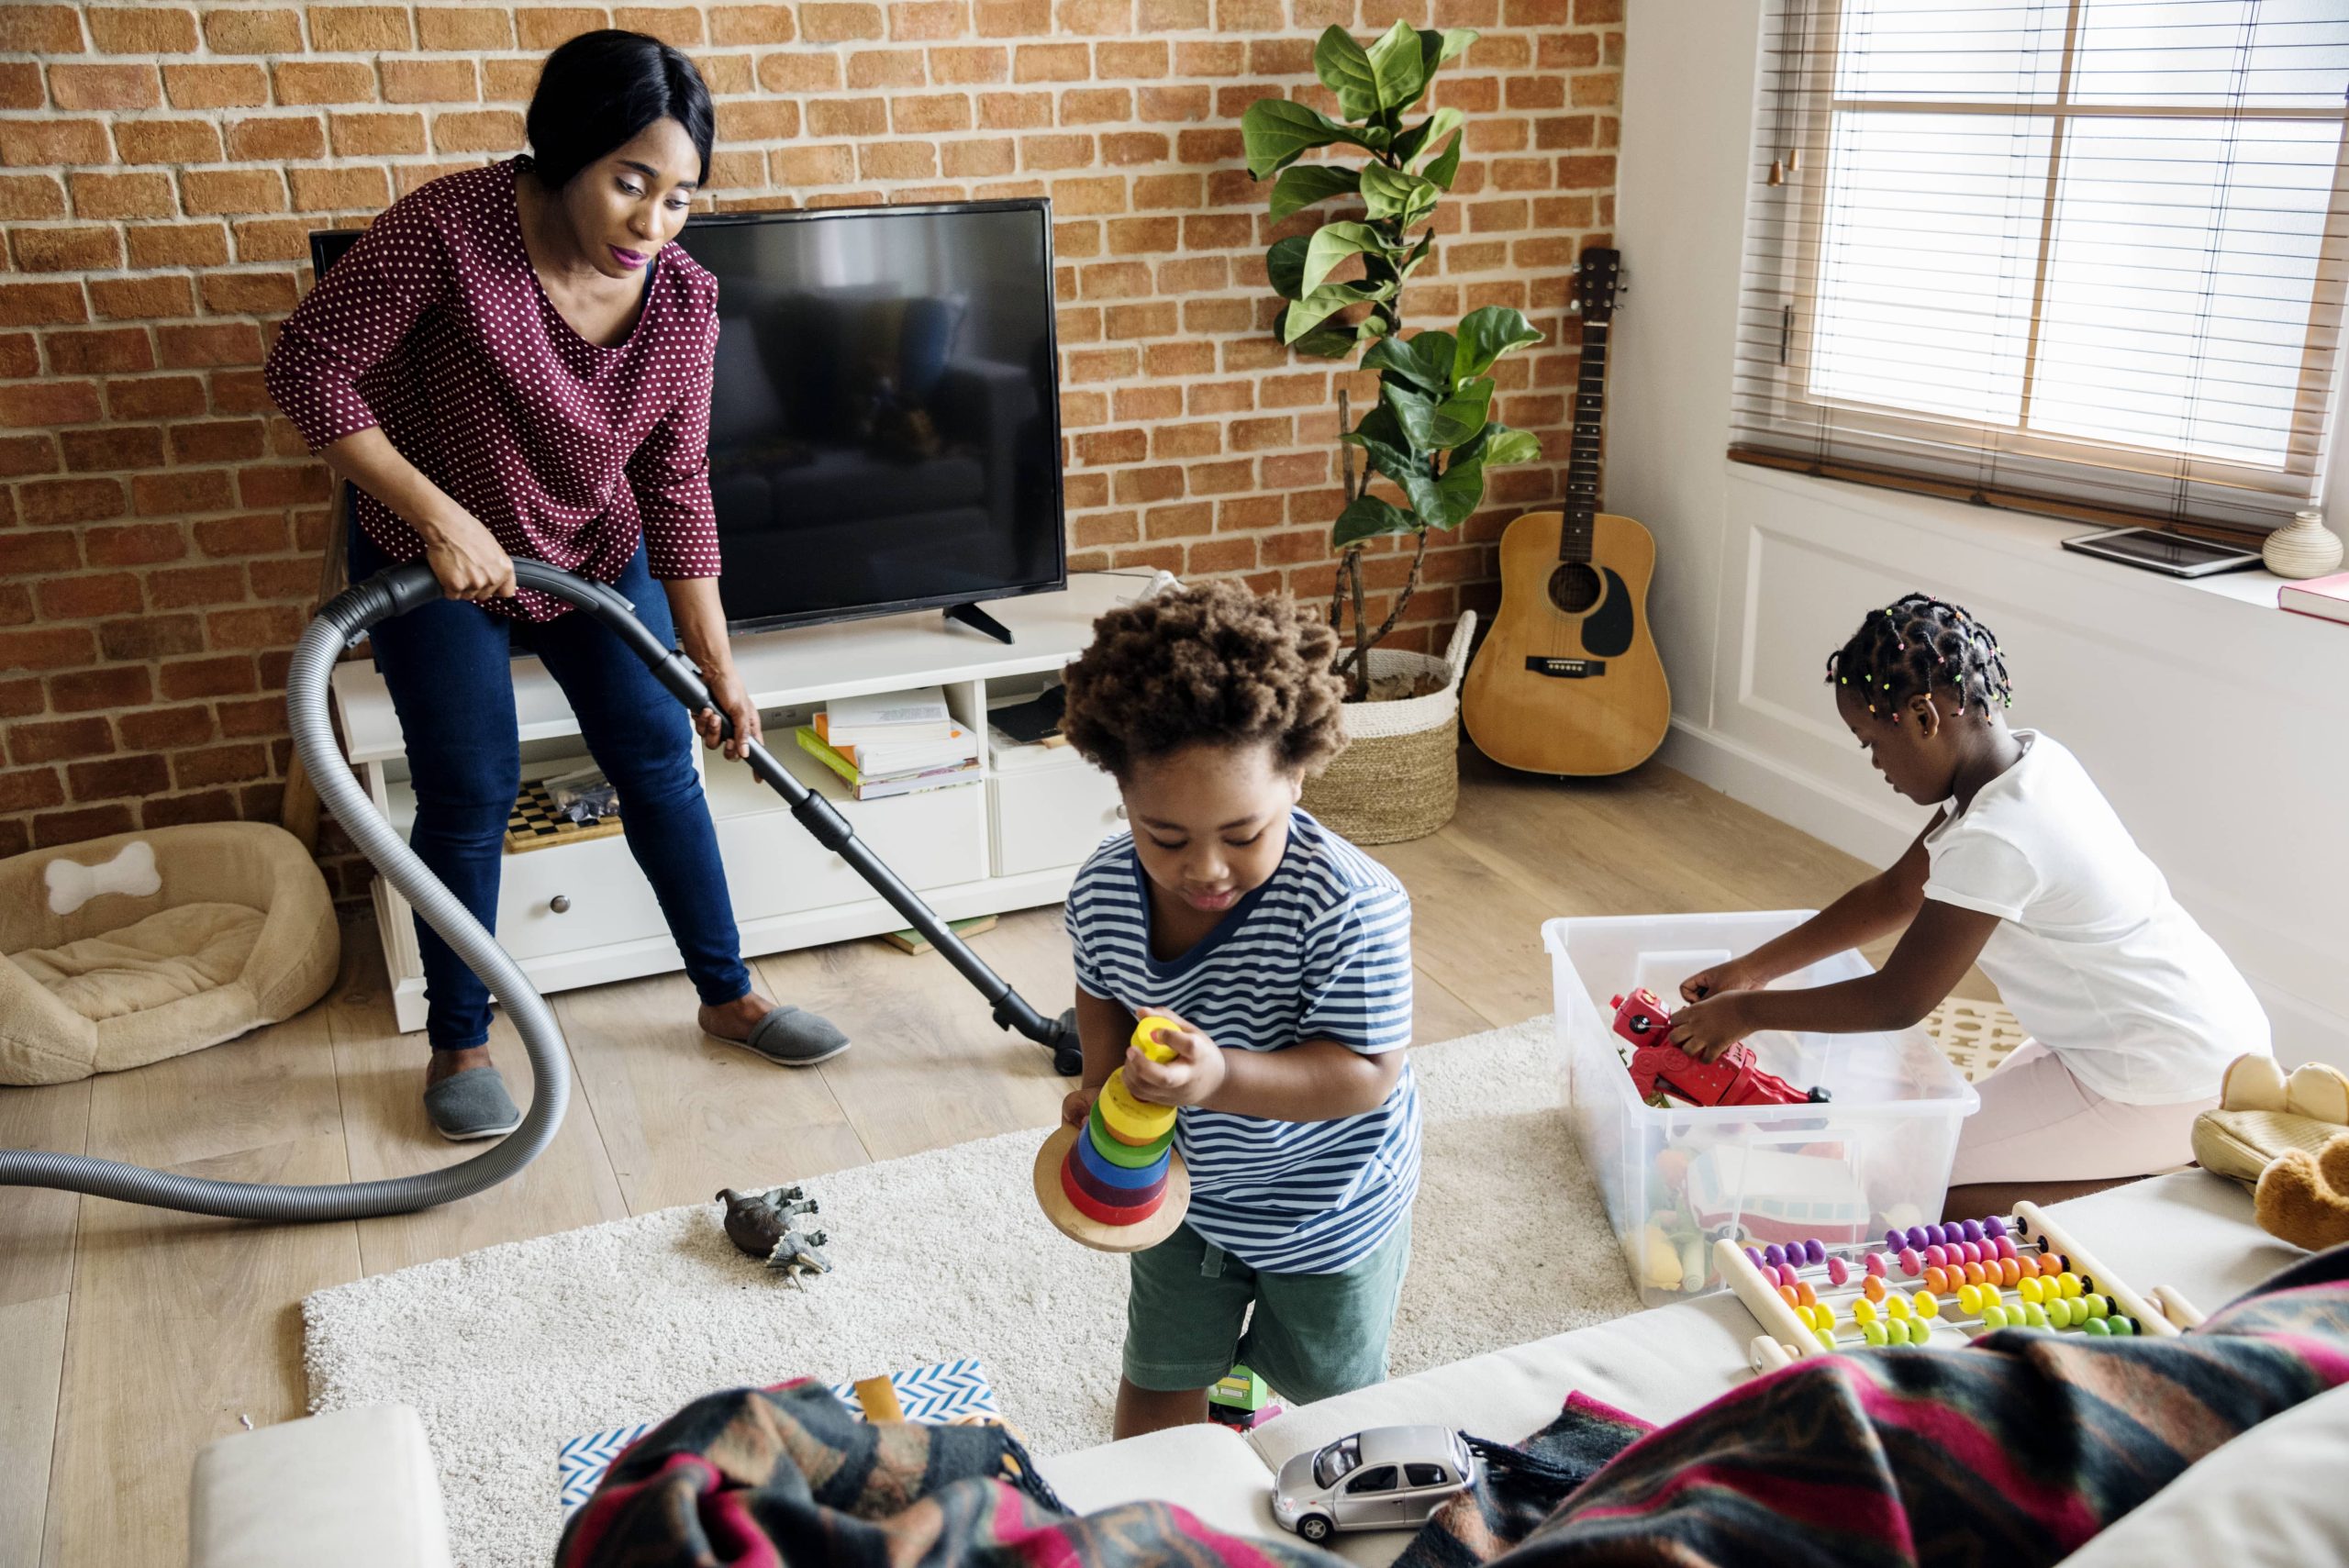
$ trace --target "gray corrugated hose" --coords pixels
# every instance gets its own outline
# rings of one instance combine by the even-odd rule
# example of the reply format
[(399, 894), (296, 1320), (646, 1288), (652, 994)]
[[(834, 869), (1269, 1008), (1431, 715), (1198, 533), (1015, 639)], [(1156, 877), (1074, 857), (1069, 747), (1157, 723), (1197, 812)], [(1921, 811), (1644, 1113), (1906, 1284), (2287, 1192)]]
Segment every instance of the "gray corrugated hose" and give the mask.
[[(440, 596), (430, 568), (419, 562), (390, 569), (345, 591), (323, 607), (296, 644), (287, 679), (292, 737), (321, 800), (361, 851), (492, 992), (522, 1040), (535, 1079), (535, 1094), (518, 1127), (485, 1151), (453, 1166), (395, 1179), (354, 1184), (284, 1186), (194, 1178), (85, 1156), (26, 1150), (0, 1150), (0, 1184), (59, 1188), (157, 1207), (256, 1220), (328, 1221), (409, 1212), (470, 1196), (514, 1175), (548, 1147), (563, 1119), (572, 1085), (566, 1045), (552, 1011), (488, 931), (427, 868), (376, 810), (340, 751), (328, 712), (328, 682), (337, 659), (368, 628)], [(828, 848), (841, 855), (994, 1004), (996, 1020), (1053, 1050), (1057, 1067), (1071, 1073), (1079, 1062), (1072, 1015), (1046, 1020), (984, 964), (866, 848), (829, 804), (800, 784), (755, 740), (747, 748), (750, 766), (790, 803), (794, 816)], [(529, 559), (516, 558), (517, 582), (574, 605), (619, 635), (689, 710), (709, 706), (708, 694), (692, 665), (652, 636), (617, 591)]]

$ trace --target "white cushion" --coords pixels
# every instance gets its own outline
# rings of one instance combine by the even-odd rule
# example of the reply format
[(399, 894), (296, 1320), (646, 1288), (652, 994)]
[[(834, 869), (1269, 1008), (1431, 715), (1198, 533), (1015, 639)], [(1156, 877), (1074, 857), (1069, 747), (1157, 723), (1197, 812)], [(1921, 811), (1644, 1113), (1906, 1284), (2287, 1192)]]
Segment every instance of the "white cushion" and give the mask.
[(2208, 1455), (2148, 1501), (2065, 1560), (2065, 1568), (2310, 1568), (2315, 1564), (2349, 1562), (2349, 1496), (2341, 1484), (2349, 1473), (2349, 1385), (2333, 1389), (2258, 1426)]
[(1036, 1461), (1038, 1471), (1074, 1511), (1081, 1515), (1119, 1504), (1141, 1500), (1167, 1500), (1178, 1504), (1208, 1526), (1233, 1534), (1253, 1537), (1283, 1535), (1269, 1508), (1273, 1475), (1241, 1433), (1211, 1423), (1164, 1429), (1119, 1441)]
[(191, 1486), (190, 1568), (448, 1568), (451, 1562), (440, 1495), (424, 1431), (416, 1411), (403, 1405), (352, 1408), (233, 1435), (209, 1443), (196, 1457)]

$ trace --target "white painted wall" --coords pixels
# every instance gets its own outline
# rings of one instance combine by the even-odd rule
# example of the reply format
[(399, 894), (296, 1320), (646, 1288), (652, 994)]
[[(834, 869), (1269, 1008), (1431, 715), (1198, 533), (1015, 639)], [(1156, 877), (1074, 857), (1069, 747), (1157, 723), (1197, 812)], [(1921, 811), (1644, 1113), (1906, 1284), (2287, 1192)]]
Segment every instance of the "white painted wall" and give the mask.
[[(1965, 605), (1998, 631), (2018, 688), (2011, 720), (2047, 730), (2076, 751), (2185, 903), (2251, 978), (2268, 1007), (2285, 1062), (2321, 1057), (2349, 1069), (2349, 628), (2277, 611), (2265, 573), (2185, 583), (2062, 551), (2055, 541), (2078, 527), (1730, 463), (1727, 458), (1733, 331), (1755, 71), (1759, 0), (1635, 0), (1630, 8), (1616, 237), (1631, 281), (1612, 336), (1607, 507), (1645, 522), (1659, 540), (1653, 623), (1674, 685), (1675, 724), (1665, 760), (1865, 859), (1888, 862), (1925, 819), (1875, 776), (1833, 713), (1822, 664), (1871, 607), (1918, 588)], [(2349, 526), (2349, 431), (2332, 443), (2331, 525)]]

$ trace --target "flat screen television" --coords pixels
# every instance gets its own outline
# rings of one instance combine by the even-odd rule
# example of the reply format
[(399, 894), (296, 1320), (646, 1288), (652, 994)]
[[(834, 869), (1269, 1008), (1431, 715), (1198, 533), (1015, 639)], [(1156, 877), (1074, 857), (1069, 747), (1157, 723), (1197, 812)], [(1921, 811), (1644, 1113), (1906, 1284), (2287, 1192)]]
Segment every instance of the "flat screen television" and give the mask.
[[(993, 202), (718, 215), (692, 218), (676, 241), (719, 282), (720, 328), (711, 407), (710, 479), (723, 555), (720, 591), (730, 627), (741, 631), (930, 607), (949, 608), (1066, 586), (1049, 204), (1041, 198)], [(314, 261), (322, 272), (357, 236), (341, 230), (312, 236)]]

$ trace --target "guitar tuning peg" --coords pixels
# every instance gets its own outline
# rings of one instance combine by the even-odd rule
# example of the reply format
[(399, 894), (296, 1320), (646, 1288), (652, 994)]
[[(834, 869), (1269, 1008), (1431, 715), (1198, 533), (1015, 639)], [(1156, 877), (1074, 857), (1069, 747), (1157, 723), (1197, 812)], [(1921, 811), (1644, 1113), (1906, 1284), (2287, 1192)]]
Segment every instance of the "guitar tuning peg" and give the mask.
[(1566, 305), (1566, 310), (1569, 315), (1579, 316), (1583, 310), (1582, 301), (1577, 297), (1569, 299)]
[(1583, 270), (1583, 263), (1578, 261), (1569, 266), (1568, 276), (1579, 276)]

